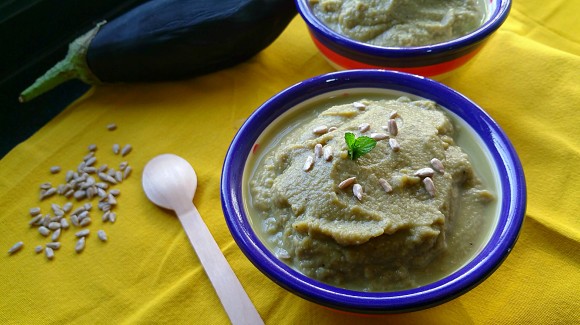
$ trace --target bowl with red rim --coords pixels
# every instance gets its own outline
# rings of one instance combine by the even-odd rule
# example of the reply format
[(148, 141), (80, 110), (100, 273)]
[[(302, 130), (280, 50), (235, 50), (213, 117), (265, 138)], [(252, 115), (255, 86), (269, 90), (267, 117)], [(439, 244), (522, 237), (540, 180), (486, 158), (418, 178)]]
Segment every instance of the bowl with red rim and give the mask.
[(486, 43), (491, 35), (501, 26), (508, 16), (511, 6), (511, 0), (483, 0), (486, 10), (482, 24), (476, 29), (464, 36), (437, 44), (409, 47), (383, 47), (369, 44), (354, 40), (334, 31), (317, 18), (312, 11), (310, 0), (295, 0), (299, 12), (306, 24), (313, 42), (326, 60), (334, 67), (339, 70), (354, 69), (381, 69), (392, 70), (416, 74), (437, 79), (441, 79), (464, 65), (474, 57)]

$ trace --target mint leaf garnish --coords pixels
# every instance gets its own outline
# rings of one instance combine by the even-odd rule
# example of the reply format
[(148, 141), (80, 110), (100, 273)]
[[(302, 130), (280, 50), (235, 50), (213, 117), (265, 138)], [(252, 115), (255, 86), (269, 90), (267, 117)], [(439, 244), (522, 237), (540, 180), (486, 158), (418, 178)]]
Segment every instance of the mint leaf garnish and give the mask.
[(376, 141), (368, 136), (361, 136), (357, 138), (353, 133), (347, 132), (345, 135), (345, 142), (346, 142), (350, 159), (355, 160), (371, 151), (376, 145)]

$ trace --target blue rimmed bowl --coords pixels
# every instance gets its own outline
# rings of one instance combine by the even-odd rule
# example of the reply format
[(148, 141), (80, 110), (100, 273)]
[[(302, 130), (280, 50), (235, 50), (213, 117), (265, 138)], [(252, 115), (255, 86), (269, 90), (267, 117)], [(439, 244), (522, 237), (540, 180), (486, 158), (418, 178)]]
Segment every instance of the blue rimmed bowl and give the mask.
[(508, 16), (511, 6), (511, 0), (483, 0), (486, 8), (486, 14), (483, 24), (478, 28), (465, 36), (445, 42), (431, 45), (411, 47), (382, 47), (368, 44), (351, 39), (332, 30), (319, 20), (313, 13), (308, 0), (295, 0), (299, 12), (308, 27), (312, 40), (322, 55), (338, 70), (347, 69), (384, 69), (411, 73), (437, 79), (441, 79), (465, 64), (475, 56), (493, 33), (501, 26)]
[[(262, 272), (278, 285), (303, 298), (334, 309), (362, 313), (393, 313), (417, 310), (440, 304), (463, 294), (487, 278), (504, 260), (516, 242), (525, 215), (526, 199), (526, 186), (523, 172), (518, 156), (506, 135), (487, 113), (466, 97), (437, 81), (411, 74), (380, 70), (353, 70), (330, 73), (301, 82), (282, 91), (270, 99), (252, 113), (233, 139), (225, 158), (221, 180), (221, 201), (227, 224), (234, 239), (248, 259)], [(338, 288), (307, 277), (281, 261), (266, 247), (257, 234), (246, 206), (247, 199), (244, 194), (246, 163), (264, 130), (287, 112), (303, 107), (305, 103), (334, 94), (345, 93), (354, 93), (358, 91), (383, 93), (392, 92), (435, 101), (472, 130), (482, 146), (496, 179), (498, 204), (495, 223), (487, 239), (475, 257), (453, 273), (435, 282), (413, 289), (390, 292), (363, 292)]]

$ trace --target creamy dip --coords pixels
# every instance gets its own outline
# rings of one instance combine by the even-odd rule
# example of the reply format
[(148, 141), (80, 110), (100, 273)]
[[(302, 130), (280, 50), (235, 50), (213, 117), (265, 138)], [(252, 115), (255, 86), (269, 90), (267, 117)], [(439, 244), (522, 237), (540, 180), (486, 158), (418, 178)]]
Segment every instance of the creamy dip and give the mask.
[(334, 31), (349, 38), (373, 45), (389, 47), (408, 47), (434, 44), (458, 38), (467, 34), (479, 27), (483, 22), (485, 15), (485, 7), (482, 0), (342, 0), (310, 0), (312, 10), (315, 16)]
[[(309, 277), (337, 286), (361, 291), (388, 291), (412, 288), (440, 279), (465, 263), (481, 248), (493, 222), (496, 204), (492, 192), (478, 178), (468, 156), (455, 140), (458, 136), (452, 120), (433, 101), (411, 100), (407, 97), (373, 100), (346, 95), (329, 103), (319, 103), (277, 124), (263, 135), (256, 150), (247, 162), (248, 185), (246, 205), (260, 236), (277, 257)], [(356, 160), (350, 159), (344, 137), (347, 132), (379, 139), (374, 149)], [(477, 159), (485, 175), (491, 175), (490, 168), (483, 159)], [(355, 181), (345, 187), (339, 184), (353, 176)], [(478, 144), (468, 136), (468, 147), (478, 148)], [(443, 164), (443, 170), (433, 164), (434, 157)], [(398, 127), (386, 130), (391, 118)], [(361, 193), (357, 199), (355, 186), (360, 186)], [(428, 188), (426, 177), (432, 181), (433, 188)], [(419, 170), (427, 171), (427, 175), (416, 175)]]

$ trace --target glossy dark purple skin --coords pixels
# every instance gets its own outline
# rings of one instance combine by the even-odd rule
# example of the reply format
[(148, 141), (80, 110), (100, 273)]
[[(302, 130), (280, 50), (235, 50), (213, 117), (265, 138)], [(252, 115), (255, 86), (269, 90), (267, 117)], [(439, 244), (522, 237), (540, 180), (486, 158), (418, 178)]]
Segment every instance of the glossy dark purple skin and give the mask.
[[(489, 115), (467, 98), (446, 86), (433, 80), (414, 75), (399, 72), (375, 70), (350, 70), (322, 75), (297, 84), (279, 93), (259, 107), (248, 119), (235, 136), (227, 153), (223, 167), (221, 183), (221, 194), (222, 206), (230, 232), (242, 251), (257, 268), (280, 286), (303, 298), (336, 309), (364, 313), (397, 313), (417, 310), (441, 304), (466, 292), (488, 277), (502, 262), (514, 246), (524, 219), (526, 204), (526, 187), (523, 170), (516, 152), (505, 134)], [(486, 246), (471, 262), (450, 276), (431, 284), (419, 288), (395, 292), (369, 293), (340, 289), (309, 278), (291, 268), (276, 258), (260, 241), (249, 222), (243, 207), (242, 188), (242, 179), (245, 162), (257, 138), (266, 127), (285, 111), (307, 99), (330, 91), (349, 89), (361, 87), (398, 90), (435, 101), (467, 122), (479, 135), (490, 151), (501, 180), (500, 188), (503, 193), (498, 224)]]
[(487, 38), (500, 27), (508, 16), (511, 6), (511, 0), (496, 0), (498, 4), (494, 12), (490, 13), (490, 18), (479, 28), (473, 32), (460, 38), (432, 45), (402, 48), (398, 47), (379, 47), (350, 39), (333, 31), (317, 19), (310, 10), (309, 0), (295, 0), (299, 12), (314, 37), (332, 51), (343, 56), (366, 64), (383, 67), (396, 67), (405, 68), (427, 66), (441, 63), (455, 59), (468, 54), (483, 45)]

